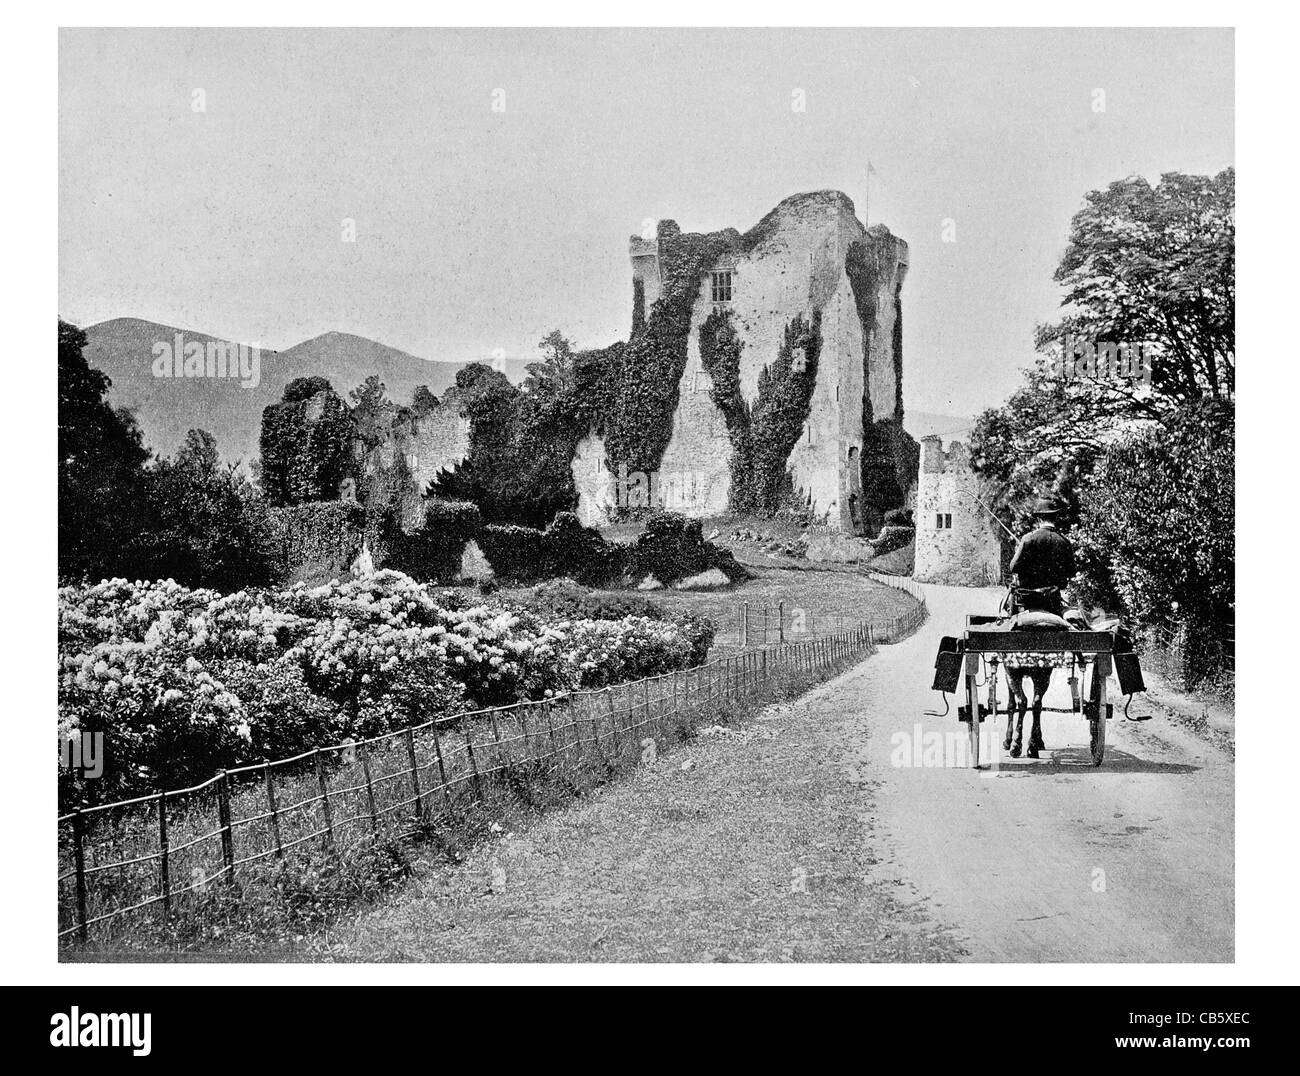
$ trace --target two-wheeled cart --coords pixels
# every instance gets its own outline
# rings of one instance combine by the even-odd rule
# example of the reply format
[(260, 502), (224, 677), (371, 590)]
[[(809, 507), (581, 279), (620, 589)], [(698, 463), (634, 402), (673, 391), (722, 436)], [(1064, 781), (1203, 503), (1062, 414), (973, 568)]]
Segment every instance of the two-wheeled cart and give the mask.
[[(986, 717), (998, 714), (996, 666), (1012, 655), (1042, 655), (1069, 669), (1085, 683), (1086, 689), (1078, 692), (1074, 706), (1068, 712), (1076, 713), (1089, 722), (1091, 755), (1094, 765), (1100, 765), (1105, 755), (1106, 723), (1114, 711), (1107, 698), (1107, 681), (1112, 672), (1116, 673), (1123, 695), (1145, 690), (1138, 659), (1127, 636), (1121, 630), (1017, 630), (1008, 617), (968, 616), (966, 632), (960, 637), (943, 637), (936, 661), (933, 689), (955, 694), (964, 683), (965, 704), (958, 707), (959, 720), (969, 725), (971, 766), (980, 767), (980, 726)], [(990, 663), (988, 706), (982, 706), (978, 697), (979, 672), (983, 662)]]

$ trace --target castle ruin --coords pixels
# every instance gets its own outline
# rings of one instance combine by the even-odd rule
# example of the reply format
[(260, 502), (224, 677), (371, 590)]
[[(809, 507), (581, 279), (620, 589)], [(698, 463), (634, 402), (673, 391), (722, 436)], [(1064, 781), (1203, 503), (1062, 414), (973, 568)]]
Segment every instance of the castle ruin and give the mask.
[[(671, 435), (654, 478), (664, 507), (697, 517), (720, 515), (735, 508), (733, 441), (700, 345), (710, 315), (725, 315), (739, 342), (738, 389), (747, 410), (756, 407), (763, 377), (770, 376), (784, 345), (795, 372), (808, 360), (804, 346), (789, 346), (790, 325), (815, 326), (819, 344), (815, 380), (799, 434), (786, 460), (792, 505), (846, 533), (875, 534), (887, 510), (902, 506), (916, 471), (917, 448), (903, 430), (902, 377), (902, 288), (908, 266), (908, 245), (882, 225), (864, 228), (848, 196), (835, 190), (789, 196), (745, 236), (728, 229), (725, 253), (705, 266), (698, 280)], [(598, 525), (618, 501), (619, 461), (608, 458), (604, 441), (594, 432), (578, 444), (573, 466), (581, 520)], [(664, 290), (663, 246), (665, 221), (652, 239), (633, 235), (629, 249), (634, 289), (633, 334), (637, 333)]]

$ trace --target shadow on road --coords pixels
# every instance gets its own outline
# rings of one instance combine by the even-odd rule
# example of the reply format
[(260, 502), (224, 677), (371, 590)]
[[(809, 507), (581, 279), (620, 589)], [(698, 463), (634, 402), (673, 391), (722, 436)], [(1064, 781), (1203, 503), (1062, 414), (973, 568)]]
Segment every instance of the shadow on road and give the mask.
[(1121, 750), (1108, 749), (1101, 766), (1094, 766), (1089, 749), (1081, 746), (1051, 750), (1051, 758), (1038, 759), (1012, 758), (1006, 753), (1002, 754), (997, 767), (997, 771), (1044, 777), (1067, 775), (1071, 776), (1146, 773), (1184, 775), (1197, 772), (1202, 768), (1191, 764), (1157, 762), (1141, 758)]

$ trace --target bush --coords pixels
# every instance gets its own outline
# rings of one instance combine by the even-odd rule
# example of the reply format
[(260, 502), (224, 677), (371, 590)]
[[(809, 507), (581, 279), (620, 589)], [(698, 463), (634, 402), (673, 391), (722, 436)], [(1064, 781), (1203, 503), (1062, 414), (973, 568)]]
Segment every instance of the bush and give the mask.
[(605, 585), (622, 575), (624, 562), (623, 548), (607, 541), (597, 531), (583, 526), (572, 512), (560, 512), (545, 531), (510, 525), (488, 525), (480, 534), (480, 545), (494, 572), (504, 578), (524, 581), (553, 576), (570, 576), (588, 585), (597, 586)]
[(712, 639), (712, 624), (696, 619), (623, 614), (616, 617), (556, 616), (501, 604), (470, 604), (467, 596), (432, 590), (397, 572), (382, 571), (362, 580), (221, 595), (211, 590), (190, 590), (172, 582), (130, 583), (122, 579), (59, 591), (59, 726), (65, 739), (101, 732), (108, 746), (104, 775), (79, 784), (70, 773), (60, 773), (61, 808), (194, 784), (222, 769), (278, 758), (487, 706), (546, 698), (567, 691), (685, 667), (702, 659)]
[(728, 551), (704, 541), (701, 521), (669, 512), (656, 512), (647, 519), (645, 528), (627, 554), (631, 574), (638, 579), (651, 574), (662, 583), (668, 584), (715, 567), (721, 570), (733, 582), (748, 578), (749, 574)]
[(1079, 597), (1109, 606), (1116, 600), (1124, 612), (1140, 625), (1183, 632), (1190, 643), (1184, 654), (1184, 684), (1189, 687), (1214, 671), (1223, 658), (1218, 638), (1234, 620), (1235, 532), (1235, 414), (1230, 403), (1208, 402), (1184, 407), (1163, 425), (1134, 430), (1111, 444), (1080, 492), (1082, 511), (1075, 533), (1080, 562)]
[(914, 519), (912, 510), (904, 508), (896, 508), (888, 511), (884, 514), (884, 522), (886, 526), (892, 525), (906, 527), (910, 528), (914, 527)]
[(622, 548), (607, 541), (595, 530), (582, 525), (575, 514), (561, 511), (544, 532), (543, 546), (546, 575), (567, 575), (582, 583), (595, 586), (605, 585), (622, 574)]
[(902, 548), (915, 540), (915, 528), (909, 525), (892, 525), (887, 523), (882, 529), (877, 538), (871, 541), (872, 548), (877, 556), (886, 554)]
[(376, 550), (376, 563), (402, 572), (419, 581), (453, 582), (459, 574), (464, 549), (468, 542), (479, 534), (482, 524), (478, 508), (467, 502), (430, 499), (425, 502), (423, 523), (409, 534), (402, 531), (392, 516), (388, 517)]
[(482, 528), (479, 537), (480, 546), (494, 573), (500, 578), (523, 581), (539, 578), (545, 574), (545, 562), (543, 532), (532, 528), (506, 524), (489, 525)]

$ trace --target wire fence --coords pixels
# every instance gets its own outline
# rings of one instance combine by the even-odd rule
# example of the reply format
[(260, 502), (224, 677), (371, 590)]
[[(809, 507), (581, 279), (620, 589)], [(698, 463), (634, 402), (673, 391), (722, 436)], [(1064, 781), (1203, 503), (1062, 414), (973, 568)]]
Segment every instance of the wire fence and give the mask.
[[(843, 613), (809, 609), (805, 602), (780, 600), (775, 603), (742, 602), (720, 617), (712, 614), (718, 629), (717, 640), (719, 646), (746, 649), (842, 633), (855, 619)], [(887, 620), (872, 621), (877, 642), (885, 643), (912, 633), (926, 617), (925, 597), (921, 590), (907, 579), (864, 572), (876, 583), (907, 593), (915, 602), (906, 612)]]
[(878, 644), (903, 637), (925, 618), (924, 598), (913, 610), (880, 624), (863, 623), (840, 632), (753, 648), (695, 667), (602, 688), (445, 717), (376, 738), (324, 747), (294, 757), (226, 770), (195, 786), (77, 810), (58, 819), (59, 940), (64, 945), (162, 919), (263, 864), (276, 867), (305, 852), (340, 857), (366, 842), (403, 839), (456, 820), (496, 795), (509, 795), (541, 767), (563, 774), (591, 766), (613, 769), (642, 755), (645, 737), (705, 718), (730, 703), (761, 693), (780, 672), (813, 673), (870, 654)]

